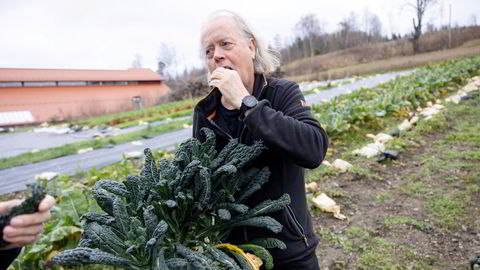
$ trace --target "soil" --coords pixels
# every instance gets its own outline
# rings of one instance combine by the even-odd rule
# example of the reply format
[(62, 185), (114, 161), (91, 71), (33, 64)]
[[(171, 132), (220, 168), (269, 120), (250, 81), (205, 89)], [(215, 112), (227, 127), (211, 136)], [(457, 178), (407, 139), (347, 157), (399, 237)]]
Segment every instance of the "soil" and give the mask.
[[(480, 131), (478, 120), (480, 101), (478, 94), (475, 100), (467, 102), (455, 109), (448, 107), (447, 112), (431, 123), (423, 123), (425, 132), (413, 132), (395, 140), (402, 140), (406, 145), (398, 159), (383, 164), (363, 158), (350, 157), (349, 162), (362, 168), (361, 172), (349, 172), (341, 174), (326, 174), (316, 180), (320, 187), (319, 193), (324, 192), (333, 198), (342, 208), (342, 213), (348, 216), (346, 220), (335, 219), (332, 214), (323, 212), (312, 208), (311, 212), (314, 220), (315, 228), (321, 240), (317, 249), (321, 269), (470, 269), (470, 260), (480, 254), (480, 166), (480, 144), (477, 140), (480, 136), (467, 141), (450, 140), (465, 132), (464, 127), (471, 127), (470, 131)], [(429, 131), (427, 126), (434, 127)]]

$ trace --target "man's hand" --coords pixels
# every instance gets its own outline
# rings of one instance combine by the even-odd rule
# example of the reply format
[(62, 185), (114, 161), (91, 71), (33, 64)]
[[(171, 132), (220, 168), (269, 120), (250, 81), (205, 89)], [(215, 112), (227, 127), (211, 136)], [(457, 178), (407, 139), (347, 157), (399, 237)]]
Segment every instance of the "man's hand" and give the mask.
[(218, 88), (222, 94), (226, 103), (236, 109), (240, 109), (242, 103), (243, 97), (250, 95), (243, 83), (239, 75), (236, 71), (220, 67), (214, 70), (210, 76), (209, 81), (209, 86)]
[[(10, 224), (3, 229), (3, 236), (4, 240), (10, 243), (8, 246), (2, 249), (8, 249), (27, 245), (35, 241), (40, 233), (43, 232), (43, 223), (50, 219), (51, 215), (50, 211), (55, 203), (55, 199), (48, 194), (41, 202), (39, 206), (38, 211), (32, 214), (20, 215), (11, 219)], [(0, 214), (6, 213), (16, 206), (21, 204), (22, 200), (15, 199), (5, 202), (0, 202)]]

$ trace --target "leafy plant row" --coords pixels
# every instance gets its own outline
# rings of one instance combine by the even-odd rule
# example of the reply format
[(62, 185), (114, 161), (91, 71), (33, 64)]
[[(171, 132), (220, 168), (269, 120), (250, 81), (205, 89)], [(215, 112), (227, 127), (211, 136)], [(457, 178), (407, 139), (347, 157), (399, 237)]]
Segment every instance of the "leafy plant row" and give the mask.
[(479, 73), (480, 67), (480, 57), (476, 57), (460, 60), (453, 60), (430, 66), (420, 68), (414, 73), (408, 76), (398, 78), (374, 88), (363, 88), (350, 94), (338, 96), (329, 102), (318, 105), (313, 105), (312, 108), (317, 118), (330, 136), (334, 137), (353, 128), (353, 129), (360, 128), (365, 125), (376, 125), (380, 119), (388, 115), (403, 117), (407, 116), (409, 112), (414, 110), (420, 107), (424, 107), (428, 101), (434, 101), (438, 98), (448, 95), (452, 91), (456, 90), (458, 86), (464, 84), (467, 79)]

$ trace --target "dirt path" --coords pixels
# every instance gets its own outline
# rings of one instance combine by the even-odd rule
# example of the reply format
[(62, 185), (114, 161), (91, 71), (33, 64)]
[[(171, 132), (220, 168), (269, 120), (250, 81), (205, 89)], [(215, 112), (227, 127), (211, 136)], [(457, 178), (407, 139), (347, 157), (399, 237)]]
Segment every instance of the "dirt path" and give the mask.
[(349, 217), (346, 221), (334, 219), (331, 214), (321, 212), (316, 209), (312, 210), (317, 233), (322, 238), (317, 251), (322, 269), (469, 269), (469, 260), (480, 253), (480, 90), (472, 93), (473, 98), (457, 105), (449, 104), (445, 112), (428, 121), (422, 121), (411, 131), (392, 141), (390, 147), (402, 151), (399, 159), (385, 164), (380, 164), (375, 161), (348, 155), (348, 160), (358, 168), (352, 172), (341, 174), (323, 169), (315, 174), (314, 180), (321, 186), (321, 191), (334, 198), (342, 207), (342, 212)]

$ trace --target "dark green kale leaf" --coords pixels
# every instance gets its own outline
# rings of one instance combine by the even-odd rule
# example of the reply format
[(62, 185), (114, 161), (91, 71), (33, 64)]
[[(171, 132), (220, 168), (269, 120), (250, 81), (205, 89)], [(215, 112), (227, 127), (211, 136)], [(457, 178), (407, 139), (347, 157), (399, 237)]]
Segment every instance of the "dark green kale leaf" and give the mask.
[(46, 195), (44, 188), (40, 185), (32, 185), (32, 193), (31, 197), (27, 198), (21, 204), (17, 206), (12, 208), (8, 213), (0, 215), (0, 248), (6, 247), (9, 243), (3, 239), (3, 229), (10, 224), (11, 219), (17, 216), (27, 214), (31, 214), (37, 212), (39, 205)]

